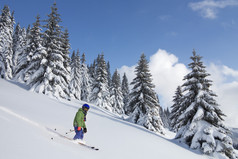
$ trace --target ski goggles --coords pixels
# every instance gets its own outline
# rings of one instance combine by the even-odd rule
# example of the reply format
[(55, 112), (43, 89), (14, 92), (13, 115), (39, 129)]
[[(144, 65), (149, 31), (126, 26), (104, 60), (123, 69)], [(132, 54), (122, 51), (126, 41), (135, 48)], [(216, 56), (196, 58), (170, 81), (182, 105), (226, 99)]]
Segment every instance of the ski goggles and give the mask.
[(85, 107), (84, 106), (83, 110), (88, 111), (89, 109)]

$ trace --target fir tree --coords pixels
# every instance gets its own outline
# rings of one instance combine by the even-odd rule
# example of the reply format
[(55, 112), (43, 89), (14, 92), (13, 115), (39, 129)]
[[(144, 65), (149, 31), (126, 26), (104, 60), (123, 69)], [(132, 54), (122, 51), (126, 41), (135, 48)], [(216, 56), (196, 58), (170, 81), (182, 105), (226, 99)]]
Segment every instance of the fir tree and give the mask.
[[(31, 25), (28, 25), (27, 29), (26, 30), (27, 35), (30, 34), (31, 29)], [(40, 17), (39, 14), (38, 16)]]
[(171, 107), (172, 111), (171, 109), (171, 117), (170, 115), (171, 123), (171, 127), (172, 131), (177, 132), (180, 127), (178, 126), (180, 125), (177, 125), (178, 118), (181, 114), (180, 107), (180, 103), (181, 105), (183, 95), (182, 93), (181, 86), (178, 86), (176, 90), (175, 95), (173, 97), (173, 103), (174, 103)]
[(220, 153), (224, 154), (230, 158), (236, 158), (234, 150), (232, 146), (232, 140), (228, 135), (229, 131), (223, 124), (223, 117), (225, 116), (219, 108), (217, 103), (214, 98), (216, 95), (210, 89), (212, 81), (206, 78), (211, 75), (206, 72), (206, 71), (202, 61), (201, 60), (201, 56), (197, 55), (195, 51), (193, 51), (193, 56), (191, 56), (192, 62), (188, 66), (193, 70), (184, 77), (185, 82), (182, 86), (184, 91), (186, 92), (181, 103), (181, 110), (182, 114), (178, 118), (178, 123), (181, 127), (176, 136), (179, 141), (188, 144), (190, 148), (195, 149), (201, 150), (204, 154)]
[(25, 70), (29, 64), (30, 60), (29, 53), (31, 51), (27, 50), (28, 42), (28, 34), (27, 36), (26, 31), (24, 27), (23, 29), (19, 29), (18, 38), (18, 40), (14, 49), (15, 49), (14, 56), (14, 70), (13, 68), (14, 80), (15, 80), (19, 82), (24, 83), (26, 82), (25, 77)]
[(84, 52), (81, 59), (81, 100), (84, 101), (89, 102), (89, 98), (91, 93), (91, 80), (88, 72), (89, 72), (88, 68), (85, 63), (86, 61)]
[(108, 85), (110, 89), (112, 81), (112, 80), (110, 68), (110, 64), (108, 60), (107, 64), (107, 68), (108, 78)]
[[(24, 44), (26, 37), (26, 32), (24, 31), (23, 30), (20, 26), (20, 24), (18, 23), (15, 29), (13, 36), (13, 69), (17, 64), (18, 56), (21, 52), (22, 54), (22, 49), (24, 48)], [(25, 32), (25, 38), (23, 34), (23, 33)]]
[(48, 19), (44, 21), (48, 24), (44, 26), (46, 29), (44, 33), (44, 46), (46, 49), (47, 54), (46, 69), (45, 73), (44, 78), (40, 84), (38, 91), (40, 93), (44, 93), (44, 94), (58, 98), (63, 98), (67, 99), (69, 98), (69, 94), (68, 87), (70, 79), (70, 75), (69, 71), (66, 67), (69, 65), (65, 63), (69, 62), (67, 61), (69, 60), (64, 57), (68, 56), (62, 51), (65, 50), (61, 47), (65, 45), (61, 42), (63, 41), (62, 36), (61, 26), (59, 24), (61, 21), (60, 14), (59, 16), (57, 9), (56, 4), (55, 2), (51, 8), (51, 12), (48, 16)]
[(162, 109), (164, 108), (160, 107), (160, 116), (163, 123), (163, 126), (166, 128), (170, 129), (170, 123), (171, 123), (169, 118), (170, 114), (170, 112), (167, 107), (167, 109)]
[(166, 119), (168, 124), (168, 128), (171, 129), (171, 120), (170, 119), (171, 113), (168, 107), (166, 107), (168, 108), (164, 110), (164, 114), (166, 115)]
[(92, 89), (92, 93), (90, 99), (90, 101), (94, 103), (98, 106), (108, 110), (111, 111), (112, 111), (110, 101), (110, 96), (108, 84), (108, 80), (107, 67), (106, 63), (104, 59), (104, 55), (102, 54), (98, 56), (97, 60), (96, 77), (96, 78), (93, 84)]
[(123, 108), (126, 114), (128, 114), (128, 112), (126, 112), (126, 107), (124, 106), (126, 106), (128, 102), (129, 90), (129, 86), (128, 79), (126, 75), (126, 73), (124, 73), (122, 81), (122, 92), (123, 98), (124, 108)]
[(13, 12), (11, 15), (9, 7), (5, 5), (3, 9), (2, 8), (2, 13), (0, 17), (0, 76), (1, 78), (10, 79), (12, 78), (12, 69), (13, 63), (12, 65), (13, 51), (12, 49), (13, 45), (13, 37), (12, 39), (14, 28), (14, 23)]
[(68, 29), (65, 29), (65, 30), (62, 35), (62, 44), (61, 48), (62, 46), (62, 51), (64, 60), (63, 64), (64, 66), (68, 71), (69, 74), (70, 70), (70, 60), (69, 55), (70, 53), (69, 48), (70, 50), (69, 36)]
[(123, 97), (121, 89), (121, 83), (120, 76), (117, 70), (116, 70), (113, 75), (112, 78), (110, 93), (110, 99), (112, 107), (114, 113), (119, 114), (124, 114), (124, 108), (123, 110), (124, 105), (123, 101)]
[(42, 91), (41, 88), (42, 83), (44, 80), (44, 76), (46, 75), (47, 61), (47, 54), (46, 49), (47, 48), (43, 47), (42, 31), (40, 23), (40, 17), (39, 14), (36, 18), (36, 22), (32, 24), (34, 25), (33, 26), (28, 32), (28, 40), (26, 49), (28, 53), (28, 59), (30, 60), (30, 64), (27, 67), (24, 72), (27, 83), (31, 88), (32, 91), (40, 92)]
[(163, 124), (160, 117), (159, 112), (160, 107), (158, 99), (157, 99), (155, 91), (153, 90), (155, 86), (152, 83), (152, 76), (150, 73), (148, 63), (144, 54), (142, 54), (138, 63), (138, 65), (135, 70), (136, 76), (133, 80), (131, 84), (133, 88), (129, 96), (129, 100), (127, 108), (129, 108), (130, 114), (130, 118), (132, 122), (143, 126), (152, 131), (155, 131), (160, 133), (164, 133), (163, 130)]
[(96, 60), (94, 60), (92, 64), (88, 67), (90, 79), (91, 84), (90, 82), (91, 87), (92, 86), (94, 82), (95, 84), (96, 76)]
[(74, 99), (80, 100), (81, 98), (81, 75), (80, 68), (81, 70), (80, 65), (80, 57), (79, 52), (78, 50), (76, 54), (75, 55), (75, 51), (73, 51), (71, 63), (71, 78), (69, 87), (70, 93), (71, 98)]

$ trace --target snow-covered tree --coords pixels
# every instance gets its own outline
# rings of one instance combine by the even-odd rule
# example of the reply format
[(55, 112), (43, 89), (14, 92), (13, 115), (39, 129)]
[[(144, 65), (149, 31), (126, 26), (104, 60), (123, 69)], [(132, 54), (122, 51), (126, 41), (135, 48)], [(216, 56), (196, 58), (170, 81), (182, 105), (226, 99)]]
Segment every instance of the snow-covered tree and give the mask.
[(168, 123), (168, 128), (171, 129), (171, 119), (170, 121), (171, 112), (167, 106), (167, 109), (164, 110), (164, 114), (166, 115), (167, 125)]
[(171, 117), (170, 115), (171, 123), (171, 130), (175, 132), (177, 132), (180, 127), (177, 127), (180, 125), (177, 125), (178, 118), (181, 114), (180, 107), (180, 103), (181, 105), (183, 95), (182, 93), (181, 86), (178, 86), (176, 90), (175, 95), (173, 97), (173, 105), (171, 107), (172, 111), (171, 109)]
[(160, 105), (159, 107), (159, 102), (156, 96), (154, 89), (155, 86), (152, 83), (152, 76), (149, 70), (148, 62), (145, 57), (144, 53), (143, 53), (140, 58), (138, 65), (135, 69), (136, 76), (131, 83), (132, 86), (133, 84), (133, 88), (129, 96), (129, 100), (127, 108), (129, 108), (130, 116), (130, 120), (134, 123), (141, 125), (152, 131), (158, 132), (160, 133), (164, 133), (163, 128), (163, 124), (160, 117), (159, 113)]
[(92, 64), (91, 63), (89, 67), (88, 67), (90, 79), (91, 80), (90, 83), (91, 81), (90, 85), (92, 86), (95, 81), (96, 77), (96, 60), (94, 60)]
[(23, 50), (26, 44), (26, 33), (25, 29), (23, 29), (21, 28), (19, 23), (18, 23), (15, 29), (13, 36), (13, 71), (14, 69), (14, 68), (17, 64), (18, 56), (21, 52), (22, 53)]
[(14, 68), (17, 62), (17, 60), (18, 54), (15, 52), (19, 52), (17, 51), (20, 45), (19, 46), (20, 41), (19, 37), (21, 36), (19, 35), (21, 30), (21, 28), (19, 22), (15, 28), (13, 36), (13, 44), (12, 48), (13, 52), (13, 56), (12, 60), (13, 66)]
[(65, 63), (67, 63), (68, 59), (65, 59), (64, 49), (62, 48), (63, 44), (62, 33), (61, 28), (62, 28), (59, 24), (61, 21), (60, 14), (59, 16), (57, 9), (56, 4), (55, 2), (51, 8), (51, 12), (48, 16), (48, 19), (44, 21), (48, 24), (44, 26), (46, 29), (44, 33), (44, 46), (46, 49), (47, 54), (46, 61), (44, 61), (45, 66), (46, 64), (46, 69), (44, 74), (42, 74), (43, 77), (38, 86), (37, 92), (41, 93), (58, 98), (63, 98), (67, 99), (69, 98), (69, 94), (68, 87), (70, 79), (70, 74), (67, 68)]
[(112, 111), (110, 101), (110, 96), (108, 82), (107, 66), (105, 61), (104, 59), (104, 55), (102, 54), (98, 56), (97, 60), (96, 77), (96, 78), (92, 86), (92, 91), (90, 99), (91, 102), (96, 104), (97, 106), (101, 107), (110, 111)]
[(122, 89), (121, 87), (122, 91), (123, 98), (124, 108), (123, 107), (124, 111), (126, 110), (125, 106), (127, 105), (129, 93), (129, 86), (128, 79), (126, 75), (126, 73), (124, 73), (122, 81)]
[(108, 60), (107, 64), (107, 68), (108, 78), (108, 85), (110, 89), (112, 81), (112, 80), (110, 68), (110, 62)]
[(47, 62), (46, 64), (47, 58), (47, 53), (45, 47), (43, 47), (42, 30), (40, 27), (40, 18), (39, 14), (36, 18), (36, 22), (34, 24), (33, 22), (33, 27), (28, 31), (27, 40), (27, 44), (26, 48), (28, 55), (28, 61), (30, 61), (26, 68), (24, 72), (24, 78), (27, 82), (27, 84), (32, 88), (30, 89), (37, 92), (41, 92), (40, 88), (41, 84), (44, 80), (44, 75), (46, 74)]
[(89, 100), (89, 99), (91, 92), (91, 80), (88, 72), (89, 72), (87, 65), (85, 64), (86, 60), (85, 58), (85, 54), (83, 53), (81, 60), (81, 100), (84, 101), (88, 102)]
[(124, 108), (123, 110), (124, 105), (123, 100), (123, 95), (121, 89), (121, 83), (120, 76), (117, 70), (116, 70), (113, 75), (112, 78), (110, 92), (110, 99), (112, 107), (112, 111), (117, 114), (124, 114)]
[(13, 39), (14, 23), (13, 12), (11, 15), (9, 7), (5, 5), (3, 9), (2, 8), (2, 13), (0, 17), (0, 76), (1, 78), (10, 79), (12, 78), (12, 69), (13, 63), (12, 65), (13, 52), (12, 47), (13, 49)]
[(80, 100), (81, 98), (81, 76), (80, 57), (79, 52), (78, 50), (76, 54), (75, 55), (75, 51), (74, 50), (72, 55), (71, 62), (71, 78), (69, 88), (70, 92), (70, 96), (73, 100), (74, 99)]
[(65, 68), (66, 68), (69, 74), (70, 70), (70, 57), (69, 59), (70, 50), (69, 52), (70, 48), (69, 37), (68, 29), (65, 29), (65, 30), (62, 35), (61, 38), (62, 36), (62, 44), (61, 44), (64, 61), (63, 62)]
[(13, 53), (14, 53), (13, 60), (13, 70), (14, 80), (18, 81), (19, 82), (24, 83), (26, 82), (25, 75), (25, 71), (28, 65), (29, 65), (30, 59), (30, 50), (28, 50), (28, 36), (26, 33), (26, 32), (25, 28), (21, 29), (20, 26), (16, 28), (18, 33), (16, 35), (15, 33), (15, 38), (14, 42), (15, 42), (13, 46), (14, 46)]
[[(30, 34), (31, 29), (31, 25), (29, 24), (26, 30), (27, 35)], [(38, 16), (40, 17), (39, 14)]]
[(163, 123), (164, 128), (166, 128), (170, 129), (170, 124), (171, 124), (170, 120), (169, 116), (170, 118), (170, 112), (168, 108), (167, 109), (163, 109), (161, 106), (160, 109), (161, 107), (160, 112), (160, 116)]
[(191, 56), (192, 61), (189, 65), (192, 71), (184, 77), (185, 82), (182, 86), (183, 90), (186, 94), (184, 95), (183, 100), (180, 105), (182, 114), (178, 118), (178, 123), (181, 127), (176, 135), (176, 139), (186, 144), (191, 148), (201, 150), (205, 154), (211, 154), (215, 153), (218, 155), (226, 156), (233, 159), (237, 158), (232, 145), (232, 139), (228, 136), (229, 130), (224, 126), (223, 121), (224, 114), (219, 108), (217, 103), (214, 98), (216, 95), (210, 89), (212, 81), (206, 78), (211, 74), (207, 73), (203, 64), (201, 60), (201, 56), (197, 55), (195, 51), (193, 51), (193, 56)]

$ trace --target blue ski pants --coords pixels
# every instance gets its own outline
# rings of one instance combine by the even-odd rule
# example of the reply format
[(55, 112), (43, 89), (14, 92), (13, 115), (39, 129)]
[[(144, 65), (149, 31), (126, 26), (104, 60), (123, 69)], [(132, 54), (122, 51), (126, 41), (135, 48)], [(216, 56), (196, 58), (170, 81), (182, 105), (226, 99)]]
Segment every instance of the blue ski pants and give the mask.
[(73, 139), (75, 140), (78, 139), (83, 139), (84, 135), (83, 129), (82, 127), (80, 131), (77, 130), (78, 127), (74, 127), (76, 135), (75, 133), (75, 135)]

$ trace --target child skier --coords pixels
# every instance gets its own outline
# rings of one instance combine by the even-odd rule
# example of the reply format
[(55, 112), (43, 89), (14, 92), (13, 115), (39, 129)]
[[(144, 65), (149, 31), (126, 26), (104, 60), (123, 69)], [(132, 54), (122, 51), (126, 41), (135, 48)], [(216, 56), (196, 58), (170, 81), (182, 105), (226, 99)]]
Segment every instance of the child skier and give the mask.
[(84, 133), (87, 133), (87, 129), (85, 124), (87, 112), (89, 110), (90, 106), (88, 104), (84, 104), (81, 109), (80, 107), (79, 109), (75, 116), (73, 125), (74, 125), (75, 132), (76, 134), (73, 139), (76, 140), (80, 140), (81, 142), (83, 141)]

